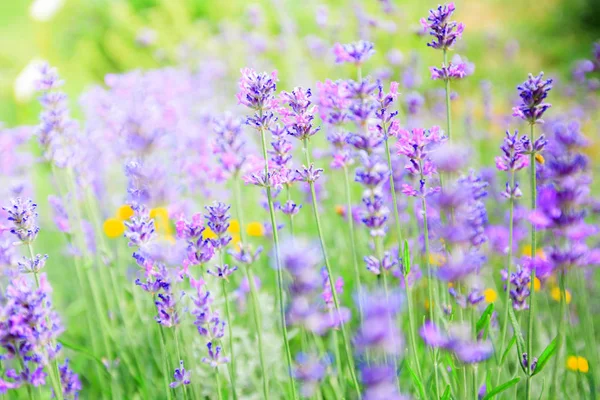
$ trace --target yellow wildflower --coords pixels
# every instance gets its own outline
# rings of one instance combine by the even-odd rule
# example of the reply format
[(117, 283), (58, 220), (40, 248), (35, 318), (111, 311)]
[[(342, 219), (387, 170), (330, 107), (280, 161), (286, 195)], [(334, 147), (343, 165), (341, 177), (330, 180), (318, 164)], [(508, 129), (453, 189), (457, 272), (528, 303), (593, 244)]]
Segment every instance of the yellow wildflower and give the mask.
[(262, 223), (254, 221), (249, 223), (246, 228), (246, 231), (249, 236), (258, 237), (264, 236), (265, 232), (265, 229)]
[(158, 207), (150, 210), (149, 215), (149, 217), (155, 219), (159, 218), (161, 219), (168, 220), (169, 218), (168, 211), (166, 208), (162, 207)]
[(116, 215), (117, 218), (121, 220), (128, 220), (134, 215), (134, 211), (130, 205), (123, 205), (118, 208)]
[[(539, 292), (541, 288), (541, 280), (540, 282), (539, 278), (535, 277), (534, 284), (534, 288), (535, 292)], [(528, 284), (528, 288), (531, 288), (531, 284), (529, 282)]]
[(341, 216), (345, 216), (346, 213), (345, 208), (344, 206), (340, 205), (336, 205), (335, 207), (335, 211), (337, 215)]
[(125, 228), (124, 223), (120, 220), (116, 218), (109, 218), (104, 222), (103, 226), (103, 230), (107, 237), (112, 238), (116, 238), (124, 234)]
[(577, 358), (577, 362), (579, 371), (583, 373), (587, 373), (589, 370), (589, 364), (587, 359), (583, 357), (579, 356)]
[(485, 301), (489, 303), (492, 303), (496, 301), (498, 296), (497, 292), (492, 288), (486, 288), (483, 293), (484, 295)]
[(430, 264), (435, 266), (439, 266), (443, 264), (446, 260), (445, 256), (442, 254), (431, 253), (429, 257)]
[(206, 239), (216, 239), (217, 237), (217, 235), (207, 226), (204, 231), (203, 234), (203, 238)]
[(578, 357), (574, 356), (570, 356), (567, 358), (566, 365), (567, 369), (571, 370), (572, 371), (577, 371), (578, 369)]
[(240, 224), (238, 220), (237, 219), (233, 219), (230, 221), (230, 225), (228, 231), (233, 234), (241, 232), (240, 231)]
[[(560, 301), (562, 296), (560, 295), (562, 295), (561, 291), (559, 287), (555, 287), (551, 289), (551, 297), (556, 301)], [(572, 298), (571, 294), (569, 290), (565, 290), (565, 300), (567, 304), (570, 304)]]
[(239, 233), (233, 233), (232, 236), (232, 240), (231, 242), (235, 249), (236, 250), (240, 250), (241, 241)]
[(540, 153), (536, 153), (535, 155), (535, 159), (537, 162), (538, 163), (542, 165), (545, 163), (545, 159), (544, 158)]

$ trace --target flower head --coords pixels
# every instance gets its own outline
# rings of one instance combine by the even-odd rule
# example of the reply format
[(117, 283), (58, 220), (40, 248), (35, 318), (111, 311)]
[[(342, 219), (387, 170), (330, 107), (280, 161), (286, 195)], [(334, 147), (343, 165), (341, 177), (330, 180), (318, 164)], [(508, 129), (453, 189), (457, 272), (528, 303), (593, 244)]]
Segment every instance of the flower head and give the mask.
[(423, 27), (423, 31), (428, 33), (434, 38), (427, 45), (433, 48), (445, 50), (451, 48), (454, 43), (459, 39), (460, 39), (464, 30), (464, 24), (454, 21), (450, 21), (450, 19), (455, 10), (455, 6), (453, 2), (448, 4), (440, 5), (435, 9), (431, 9), (427, 18), (423, 18), (419, 21)]
[(352, 63), (359, 66), (369, 59), (375, 52), (373, 43), (362, 40), (361, 41), (344, 44), (336, 43), (333, 49), (336, 59), (336, 63)]
[(190, 372), (185, 369), (183, 360), (180, 360), (180, 367), (175, 369), (174, 376), (174, 381), (169, 384), (170, 388), (175, 388), (181, 385), (188, 385), (191, 383), (190, 376)]
[(538, 76), (529, 75), (527, 80), (522, 84), (517, 87), (521, 100), (521, 104), (513, 108), (513, 116), (518, 117), (532, 124), (539, 123), (543, 123), (542, 117), (546, 110), (552, 105), (543, 101), (547, 98), (549, 92), (552, 88), (553, 79), (543, 79), (544, 73), (540, 72)]

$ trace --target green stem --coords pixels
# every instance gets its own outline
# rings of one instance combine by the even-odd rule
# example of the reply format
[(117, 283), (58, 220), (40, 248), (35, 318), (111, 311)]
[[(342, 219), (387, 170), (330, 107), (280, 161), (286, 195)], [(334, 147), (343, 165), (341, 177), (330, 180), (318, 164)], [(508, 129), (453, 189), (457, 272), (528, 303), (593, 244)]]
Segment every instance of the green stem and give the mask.
[[(256, 333), (257, 337), (259, 357), (262, 377), (263, 395), (264, 399), (269, 400), (268, 380), (268, 376), (265, 364), (262, 331), (262, 318), (260, 312), (260, 307), (257, 289), (255, 283), (253, 274), (249, 264), (245, 269), (246, 275), (249, 285)], [(234, 187), (233, 189), (235, 208), (240, 227), (240, 236), (243, 245), (246, 245), (245, 231), (244, 229), (243, 214), (241, 210), (241, 200), (239, 187), (240, 185), (239, 174), (234, 175)]]
[(550, 393), (557, 393), (556, 390), (559, 386), (558, 377), (558, 369), (561, 364), (560, 360), (562, 347), (565, 342), (565, 318), (566, 296), (565, 279), (566, 281), (566, 271), (562, 268), (559, 272), (559, 277), (560, 299), (559, 305), (558, 326), (558, 344), (552, 372), (552, 378), (551, 382)]
[(228, 371), (229, 369), (232, 391), (234, 399), (237, 399), (236, 375), (235, 364), (235, 358), (233, 348), (233, 341), (232, 320), (231, 318), (229, 300), (226, 285), (225, 279), (222, 279), (221, 285), (222, 291), (225, 301), (225, 307), (226, 315), (228, 322), (227, 324), (228, 328), (228, 335), (229, 347), (231, 356)]
[[(176, 347), (177, 356), (177, 360), (178, 362), (183, 360), (182, 357), (182, 353), (180, 347), (178, 331), (178, 327), (176, 326), (172, 329), (173, 333), (173, 334)], [(184, 399), (187, 400), (188, 398), (187, 389), (187, 385), (183, 385), (183, 391)]]
[[(314, 182), (309, 182), (310, 186), (312, 201), (314, 215), (323, 255), (325, 265), (328, 275), (328, 279), (334, 303), (336, 313), (340, 316), (340, 307), (330, 263), (328, 257), (324, 237), (320, 220)], [(340, 322), (340, 330), (341, 332), (352, 381), (358, 397), (360, 399), (362, 398), (360, 388), (356, 374), (353, 357), (351, 350), (349, 339), (347, 335), (345, 325)], [(303, 150), (308, 168), (311, 164), (310, 159), (310, 154), (308, 146), (308, 138), (303, 141)]]
[[(429, 317), (431, 322), (436, 322), (435, 318), (434, 307), (435, 307), (434, 303), (433, 286), (434, 284), (433, 279), (433, 275), (430, 263), (430, 254), (429, 233), (427, 213), (427, 207), (425, 197), (421, 195), (423, 218), (424, 239), (425, 245), (425, 261), (424, 263), (427, 270), (428, 284)], [(432, 348), (434, 363), (434, 370), (436, 386), (435, 385), (436, 397), (438, 400), (440, 396), (438, 366), (438, 354), (436, 349)], [(425, 180), (422, 172), (420, 173), (421, 182)], [(420, 166), (420, 170), (422, 171), (422, 166)]]
[[(55, 394), (55, 397), (60, 400), (64, 399), (63, 398), (63, 393), (57, 359), (56, 358), (48, 365), (47, 365), (50, 378)], [(33, 261), (35, 258), (32, 244), (28, 241), (27, 245), (29, 253), (30, 259)], [(37, 271), (33, 271), (34, 276), (37, 290), (40, 286), (38, 273)], [(46, 323), (50, 325), (50, 321), (47, 316)], [(54, 346), (54, 342), (52, 339), (51, 345)], [(30, 390), (29, 385), (28, 386), (28, 390)], [(46, 350), (43, 351), (46, 353)]]
[[(445, 83), (445, 94), (446, 108), (447, 130), (447, 135), (449, 141), (452, 134), (451, 115), (451, 111), (450, 88), (450, 80), (446, 78)], [(445, 48), (443, 51), (443, 57), (444, 65), (448, 66), (447, 57), (447, 51)]]
[(169, 377), (168, 379), (170, 369), (168, 359), (166, 347), (166, 341), (162, 325), (158, 325), (159, 330), (161, 339), (161, 349), (163, 365), (164, 370), (163, 373), (163, 379), (168, 400), (172, 400), (172, 396), (171, 389), (169, 383)]
[[(526, 399), (531, 400), (531, 367), (533, 356), (534, 313), (535, 301), (535, 287), (536, 269), (531, 267), (530, 283), (532, 290), (530, 290), (529, 303), (528, 328), (527, 346), (528, 360), (528, 369), (529, 373), (526, 382)], [(531, 208), (533, 212), (536, 208), (537, 197), (536, 168), (535, 150), (532, 150), (530, 157)], [(534, 265), (536, 254), (536, 229), (534, 224), (531, 224), (531, 255), (532, 265)], [(534, 125), (530, 123), (530, 140), (533, 147), (535, 140), (534, 131)]]
[(218, 400), (222, 400), (223, 396), (222, 398), (221, 386), (220, 377), (218, 369), (218, 365), (216, 368), (215, 366), (215, 375), (217, 387)]
[[(297, 393), (294, 379), (292, 373), (292, 360), (290, 347), (288, 339), (285, 312), (283, 282), (283, 275), (282, 266), (280, 260), (280, 252), (277, 226), (271, 190), (271, 187), (267, 183), (266, 191), (272, 229), (273, 240), (275, 253), (276, 271), (276, 275), (278, 286), (279, 306), (282, 332), (285, 350), (286, 359), (288, 370), (289, 386), (293, 399), (297, 399)], [(268, 182), (269, 171), (266, 139), (266, 135), (264, 130), (261, 126), (260, 130), (263, 154), (265, 161), (265, 178)]]
[[(596, 343), (593, 317), (590, 312), (591, 309), (588, 304), (588, 295), (585, 283), (584, 270), (580, 268), (576, 268), (574, 272), (576, 276), (577, 288), (577, 302), (583, 324), (583, 328), (585, 335), (586, 354), (588, 354), (590, 358), (590, 365), (598, 366), (600, 363), (598, 360), (598, 349)], [(591, 377), (596, 378), (599, 368), (593, 368), (590, 373), (595, 374)]]
[(347, 210), (346, 215), (348, 222), (348, 228), (350, 236), (350, 242), (353, 262), (355, 281), (356, 287), (357, 287), (359, 315), (361, 323), (363, 319), (362, 286), (359, 267), (358, 264), (358, 259), (355, 236), (351, 194), (349, 176), (349, 172), (346, 166), (344, 166), (344, 175), (346, 196)]
[[(505, 310), (501, 338), (499, 349), (501, 354), (503, 354), (509, 321), (509, 307), (511, 307), (510, 296), (510, 287), (509, 289), (513, 251), (513, 241), (514, 219), (514, 199), (511, 194), (509, 201), (509, 225), (508, 248), (506, 263), (507, 279), (507, 288), (505, 291), (505, 302), (504, 300)], [(511, 190), (514, 190), (515, 182), (515, 172), (511, 170), (510, 177), (510, 186)], [(499, 364), (496, 384), (498, 384), (501, 376), (500, 370), (502, 366)]]

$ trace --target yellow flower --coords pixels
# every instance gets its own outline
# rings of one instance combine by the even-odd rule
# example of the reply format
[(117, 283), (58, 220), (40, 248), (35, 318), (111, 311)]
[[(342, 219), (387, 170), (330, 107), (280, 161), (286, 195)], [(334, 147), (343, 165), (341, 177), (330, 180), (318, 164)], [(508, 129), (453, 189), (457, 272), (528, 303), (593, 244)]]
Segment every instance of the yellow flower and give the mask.
[(570, 356), (567, 358), (566, 365), (567, 369), (571, 370), (572, 371), (577, 371), (578, 369), (578, 357), (574, 356)]
[(230, 225), (228, 231), (231, 233), (239, 233), (240, 231), (240, 225), (238, 220), (237, 219), (233, 219), (230, 221)]
[(235, 249), (236, 250), (240, 250), (240, 246), (241, 242), (240, 235), (237, 233), (233, 233), (232, 236), (232, 240), (231, 242)]
[(203, 233), (203, 238), (206, 239), (216, 239), (217, 237), (217, 235), (207, 226)]
[(257, 237), (264, 236), (265, 232), (264, 226), (259, 222), (254, 221), (256, 222), (251, 222), (247, 225), (246, 229), (247, 235)]
[(438, 266), (442, 265), (446, 260), (445, 256), (442, 254), (431, 253), (429, 259), (431, 265)]
[(336, 205), (335, 207), (335, 211), (337, 215), (341, 216), (345, 216), (346, 210), (345, 212), (345, 207), (341, 205)]
[(121, 220), (128, 220), (134, 215), (134, 211), (130, 205), (123, 205), (118, 208), (116, 215), (116, 219), (117, 218)]
[[(531, 246), (529, 245), (525, 245), (522, 249), (522, 255), (525, 256), (531, 257)], [(539, 258), (543, 260), (546, 260), (546, 256), (543, 250), (544, 249), (537, 249), (536, 252), (536, 258)]]
[(486, 302), (491, 303), (495, 302), (498, 296), (497, 292), (494, 289), (490, 288), (486, 288), (483, 293), (485, 298), (485, 300)]
[(149, 217), (155, 219), (157, 218), (167, 220), (169, 219), (168, 211), (166, 208), (162, 207), (158, 207), (150, 210), (149, 215)]
[[(559, 287), (555, 287), (551, 289), (551, 297), (556, 301), (560, 301), (562, 296), (561, 295), (561, 291)], [(569, 290), (565, 290), (565, 300), (567, 304), (570, 304), (572, 298), (571, 294)]]
[(536, 153), (535, 155), (535, 159), (537, 162), (538, 163), (543, 165), (545, 163), (545, 159), (544, 158), (540, 153)]
[[(535, 292), (539, 292), (541, 288), (541, 280), (540, 282), (539, 278), (535, 277), (534, 284), (534, 288)], [(531, 284), (529, 282), (528, 284), (528, 288), (531, 288)]]
[(116, 238), (124, 234), (125, 228), (124, 223), (120, 220), (116, 218), (109, 218), (104, 222), (103, 226), (103, 230), (106, 235), (110, 238)]
[(579, 371), (583, 373), (587, 373), (589, 370), (589, 364), (587, 359), (583, 357), (579, 356), (577, 358), (577, 363)]

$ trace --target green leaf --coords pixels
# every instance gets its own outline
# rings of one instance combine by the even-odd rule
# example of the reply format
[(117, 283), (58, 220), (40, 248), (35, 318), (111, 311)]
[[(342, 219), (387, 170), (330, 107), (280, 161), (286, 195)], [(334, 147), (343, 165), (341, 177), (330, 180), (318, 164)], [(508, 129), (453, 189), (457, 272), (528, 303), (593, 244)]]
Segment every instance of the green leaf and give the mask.
[(557, 335), (543, 351), (538, 359), (538, 361), (532, 376), (534, 376), (542, 371), (545, 366), (550, 359), (556, 352), (558, 348), (559, 341), (560, 339), (558, 335)]
[(509, 342), (501, 358), (501, 359), (500, 363), (503, 364), (513, 345), (514, 346), (516, 342), (516, 340), (517, 340), (515, 335), (514, 334), (512, 338)]
[(107, 373), (108, 373), (104, 364), (101, 359), (90, 352), (84, 348), (67, 341), (66, 341), (62, 338), (57, 341), (60, 343), (65, 347), (82, 354), (95, 361), (100, 365), (102, 370)]
[(407, 362), (405, 366), (408, 371), (411, 377), (411, 378), (419, 390), (420, 398), (424, 400), (428, 398), (426, 396), (425, 394), (425, 390), (423, 385), (421, 381), (416, 374), (412, 369), (409, 364)]
[(490, 320), (493, 312), (494, 310), (494, 303), (490, 303), (486, 308), (479, 319), (476, 324), (476, 334), (486, 327)]
[(521, 368), (525, 374), (529, 374), (527, 370), (524, 366), (521, 359), (522, 354), (525, 352), (525, 341), (513, 310), (512, 301), (510, 301), (508, 305), (509, 317), (511, 324), (513, 328), (516, 339), (517, 348), (518, 354), (518, 362)]
[(495, 396), (511, 387), (519, 382), (521, 378), (520, 377), (516, 377), (496, 387), (489, 392), (484, 396), (482, 400), (487, 400), (491, 399)]
[(411, 265), (410, 258), (410, 253), (407, 240), (405, 238), (404, 242), (403, 251), (404, 274), (406, 277), (410, 272)]
[(450, 400), (450, 386), (448, 385), (447, 384), (446, 388), (441, 397), (440, 400)]

